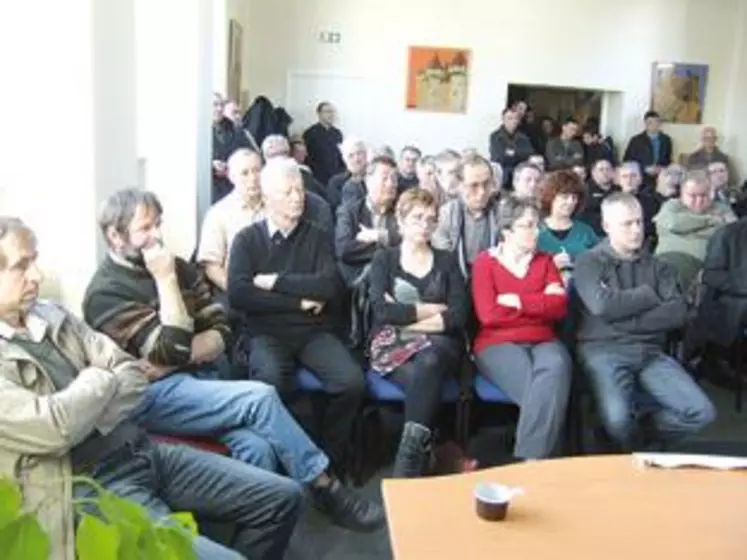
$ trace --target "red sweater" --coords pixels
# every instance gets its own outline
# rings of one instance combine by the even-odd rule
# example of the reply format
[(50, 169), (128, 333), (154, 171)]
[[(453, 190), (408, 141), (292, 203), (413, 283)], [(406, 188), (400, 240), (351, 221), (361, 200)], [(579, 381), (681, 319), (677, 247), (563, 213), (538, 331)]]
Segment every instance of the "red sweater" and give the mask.
[[(549, 295), (544, 293), (545, 288), (552, 283), (562, 284), (562, 278), (550, 254), (537, 252), (531, 261), (526, 275), (522, 278), (517, 277), (503, 266), (489, 251), (484, 251), (475, 260), (472, 270), (472, 289), (474, 305), (480, 328), (474, 343), (475, 352), (479, 352), (490, 345), (504, 343), (537, 343), (550, 341), (556, 339), (555, 324), (566, 315), (568, 299), (567, 295)], [(517, 294), (521, 302), (521, 309), (499, 305), (496, 300), (500, 294)]]

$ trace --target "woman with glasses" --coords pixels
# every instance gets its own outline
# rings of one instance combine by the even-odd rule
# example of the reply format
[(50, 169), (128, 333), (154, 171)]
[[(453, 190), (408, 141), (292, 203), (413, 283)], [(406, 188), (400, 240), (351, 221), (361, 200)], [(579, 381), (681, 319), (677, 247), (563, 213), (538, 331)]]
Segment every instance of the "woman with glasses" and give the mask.
[(565, 316), (568, 299), (563, 281), (551, 255), (537, 251), (539, 213), (534, 201), (509, 197), (500, 206), (500, 240), (497, 246), (480, 254), (473, 265), (472, 292), (479, 328), (474, 344), (474, 350), (479, 373), (501, 388), (520, 408), (514, 456), (521, 460), (546, 458), (551, 455), (558, 441), (565, 418), (571, 378), (571, 360), (565, 347), (558, 339), (555, 326)]
[(380, 250), (374, 257), (369, 274), (369, 298), (373, 314), (373, 322), (370, 352), (372, 369), (405, 389), (405, 423), (393, 470), (393, 477), (415, 477), (423, 474), (430, 456), (433, 423), (440, 403), (441, 387), (446, 377), (458, 371), (464, 348), (463, 335), (469, 307), (464, 281), (453, 254), (431, 248), (430, 239), (437, 224), (438, 206), (432, 194), (420, 187), (404, 191), (397, 204), (396, 215), (402, 241), (399, 246)]

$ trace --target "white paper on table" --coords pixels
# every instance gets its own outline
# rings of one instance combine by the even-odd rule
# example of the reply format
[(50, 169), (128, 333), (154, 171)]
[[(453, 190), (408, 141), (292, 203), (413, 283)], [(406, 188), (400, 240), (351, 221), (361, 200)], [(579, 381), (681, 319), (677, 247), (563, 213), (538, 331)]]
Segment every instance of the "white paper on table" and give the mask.
[(747, 458), (713, 455), (684, 454), (664, 453), (633, 453), (633, 463), (640, 467), (645, 467), (649, 466), (665, 468), (675, 468), (696, 467), (720, 470), (732, 470), (747, 469)]

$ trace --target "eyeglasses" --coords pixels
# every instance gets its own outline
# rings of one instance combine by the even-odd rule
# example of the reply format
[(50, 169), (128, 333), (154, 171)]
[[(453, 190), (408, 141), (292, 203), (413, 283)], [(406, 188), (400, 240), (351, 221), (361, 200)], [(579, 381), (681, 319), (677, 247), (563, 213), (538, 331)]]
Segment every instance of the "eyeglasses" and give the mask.
[(435, 226), (438, 222), (438, 217), (433, 215), (417, 214), (412, 214), (406, 219), (410, 222), (416, 224), (428, 226)]

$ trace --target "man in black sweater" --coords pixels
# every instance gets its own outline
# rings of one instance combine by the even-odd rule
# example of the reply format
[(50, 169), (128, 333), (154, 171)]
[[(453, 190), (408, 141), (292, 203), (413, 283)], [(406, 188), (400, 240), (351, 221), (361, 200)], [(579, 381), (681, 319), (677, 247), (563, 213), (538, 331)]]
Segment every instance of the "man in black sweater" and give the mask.
[[(311, 489), (316, 505), (336, 523), (350, 529), (363, 531), (377, 528), (384, 521), (380, 507), (357, 496), (328, 474), (330, 461), (308, 437), (286, 409), (272, 386), (256, 381), (221, 381), (223, 353), (228, 346), (230, 333), (223, 308), (211, 295), (206, 281), (197, 268), (172, 254), (164, 247), (160, 230), (162, 207), (153, 193), (127, 188), (114, 194), (105, 203), (98, 222), (111, 250), (89, 283), (83, 305), (85, 319), (90, 325), (114, 339), (125, 351), (151, 363), (151, 383), (141, 405), (132, 416), (150, 431), (165, 434), (215, 437), (227, 445), (235, 458), (268, 471), (283, 470), (289, 477)], [(266, 474), (257, 470), (257, 478)]]
[(301, 176), (297, 163), (290, 158), (275, 158), (268, 162), (261, 174), (261, 185), (266, 207), (267, 218), (245, 229), (237, 235), (233, 243), (229, 260), (228, 293), (231, 308), (245, 315), (246, 332), (248, 336), (250, 369), (255, 378), (274, 385), (285, 395), (293, 390), (297, 364), (305, 366), (320, 378), (329, 397), (323, 429), (324, 446), (337, 468), (343, 468), (352, 423), (363, 398), (365, 386), (363, 371), (344, 345), (333, 333), (333, 317), (329, 310), (331, 302), (345, 293), (339, 278), (329, 237), (317, 227), (303, 219), (304, 193)]

